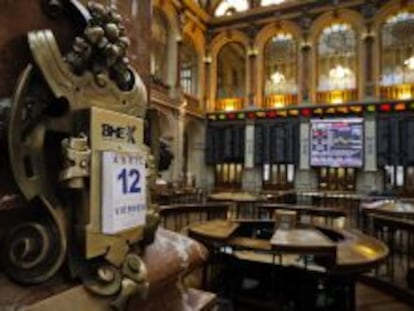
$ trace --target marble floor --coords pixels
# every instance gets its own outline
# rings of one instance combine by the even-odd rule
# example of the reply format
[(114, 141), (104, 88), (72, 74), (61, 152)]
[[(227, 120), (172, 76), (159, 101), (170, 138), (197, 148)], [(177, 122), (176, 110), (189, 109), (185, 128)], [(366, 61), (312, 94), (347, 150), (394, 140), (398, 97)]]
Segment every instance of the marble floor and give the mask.
[(357, 311), (407, 311), (414, 310), (414, 306), (410, 306), (403, 303), (397, 300), (393, 297), (381, 291), (379, 291), (371, 287), (364, 285), (358, 284), (357, 289)]
[[(362, 284), (358, 284), (357, 287), (356, 300), (357, 298), (357, 306), (356, 311), (414, 311), (414, 306), (411, 306), (399, 301), (394, 297), (376, 289)], [(276, 311), (275, 306), (273, 305), (268, 305), (264, 302), (257, 304), (251, 301), (246, 304), (243, 304), (239, 310), (240, 311)], [(229, 301), (220, 301), (218, 307), (212, 310), (223, 311), (234, 311), (234, 309)]]

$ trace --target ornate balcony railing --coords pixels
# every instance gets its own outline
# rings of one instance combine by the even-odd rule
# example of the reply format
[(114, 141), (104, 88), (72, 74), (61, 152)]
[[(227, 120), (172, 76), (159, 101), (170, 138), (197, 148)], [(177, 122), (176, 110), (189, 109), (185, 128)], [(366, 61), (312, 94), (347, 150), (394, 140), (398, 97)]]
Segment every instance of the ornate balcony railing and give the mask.
[(154, 75), (151, 75), (151, 88), (166, 93), (168, 93), (170, 86), (168, 85), (158, 77)]
[(316, 97), (316, 101), (319, 105), (321, 103), (324, 104), (339, 104), (348, 102), (357, 101), (358, 99), (358, 90), (356, 89), (348, 89), (346, 90), (337, 90), (329, 91), (317, 92)]
[(297, 94), (270, 94), (272, 95), (267, 95), (264, 99), (264, 108), (280, 108), (292, 105), (294, 105), (298, 104), (298, 98)]
[(184, 94), (185, 99), (187, 104), (186, 107), (187, 111), (192, 112), (197, 114), (201, 114), (205, 112), (205, 110), (202, 106), (200, 99), (192, 95), (188, 94)]
[(414, 94), (414, 84), (400, 84), (402, 85), (385, 86), (381, 86), (380, 89), (380, 96), (382, 99), (399, 100), (404, 100), (408, 99), (413, 98)]
[(245, 100), (244, 98), (239, 98), (235, 97), (237, 98), (228, 98), (216, 99), (215, 108), (216, 111), (228, 111), (239, 110), (243, 109)]

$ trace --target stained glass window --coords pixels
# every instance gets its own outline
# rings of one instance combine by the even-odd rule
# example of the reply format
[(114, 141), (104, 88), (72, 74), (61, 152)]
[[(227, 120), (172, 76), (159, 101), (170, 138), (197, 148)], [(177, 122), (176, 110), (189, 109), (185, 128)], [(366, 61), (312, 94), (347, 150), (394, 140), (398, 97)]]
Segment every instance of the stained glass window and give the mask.
[(317, 70), (318, 74), (318, 91), (349, 90), (356, 89), (357, 85), (356, 78), (357, 61), (356, 52), (357, 47), (356, 38), (356, 34), (351, 25), (344, 23), (335, 23), (323, 29), (318, 41), (318, 66)]
[(414, 12), (402, 11), (388, 18), (383, 25), (381, 31), (381, 75), (380, 82), (382, 86), (389, 86), (403, 84), (414, 84)]
[(291, 34), (281, 32), (274, 36), (266, 43), (264, 53), (264, 64), (265, 68), (264, 72), (265, 76), (265, 89), (264, 91), (265, 95), (278, 94), (296, 94), (298, 90), (297, 85), (297, 43)]
[(225, 44), (219, 53), (217, 63), (217, 98), (228, 98), (245, 97), (246, 66), (246, 52), (243, 46), (240, 43), (233, 42)]

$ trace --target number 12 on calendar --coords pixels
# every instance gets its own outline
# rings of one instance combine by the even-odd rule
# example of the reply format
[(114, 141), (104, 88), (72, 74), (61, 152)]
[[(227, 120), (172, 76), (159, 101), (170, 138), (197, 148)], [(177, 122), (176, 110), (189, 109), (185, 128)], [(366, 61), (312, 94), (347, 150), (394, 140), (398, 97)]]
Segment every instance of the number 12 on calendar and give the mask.
[(147, 202), (146, 201), (146, 185), (145, 180), (146, 172), (145, 161), (137, 155), (110, 151), (104, 151), (102, 154), (102, 217), (102, 232), (105, 234), (113, 234), (145, 224), (145, 218)]

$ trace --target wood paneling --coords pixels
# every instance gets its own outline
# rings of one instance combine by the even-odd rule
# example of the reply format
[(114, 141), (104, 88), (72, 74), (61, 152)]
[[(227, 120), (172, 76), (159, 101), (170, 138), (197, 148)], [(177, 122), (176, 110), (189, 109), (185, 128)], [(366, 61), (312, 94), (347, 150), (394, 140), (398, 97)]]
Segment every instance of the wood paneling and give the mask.
[(298, 162), (299, 150), (299, 123), (297, 119), (286, 119), (282, 120), (275, 120), (271, 122), (259, 123), (255, 125), (255, 165), (268, 164), (289, 164), (287, 163), (295, 164)]

